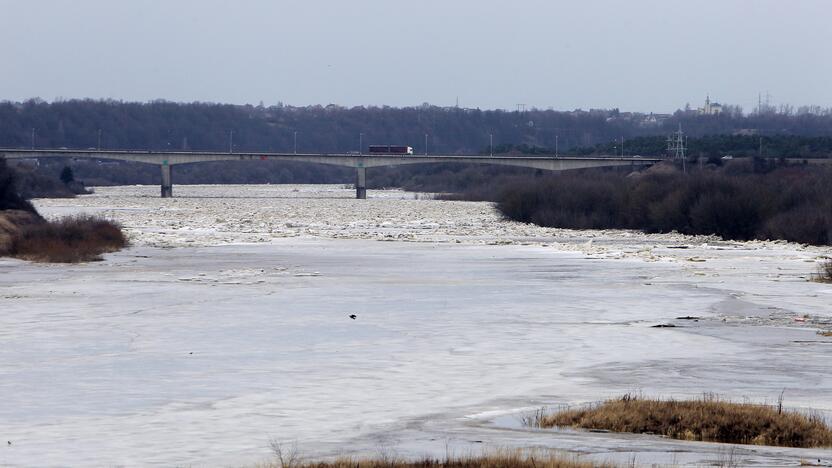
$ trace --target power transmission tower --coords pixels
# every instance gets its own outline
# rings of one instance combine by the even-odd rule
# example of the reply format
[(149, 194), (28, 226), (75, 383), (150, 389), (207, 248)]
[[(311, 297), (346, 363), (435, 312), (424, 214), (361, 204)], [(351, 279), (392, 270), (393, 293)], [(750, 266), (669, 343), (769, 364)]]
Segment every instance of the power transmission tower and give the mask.
[(765, 97), (764, 101), (762, 93), (758, 93), (758, 99), (757, 114), (759, 115), (766, 114), (772, 112), (771, 101), (771, 97), (770, 93), (766, 90)]
[(683, 172), (686, 172), (686, 148), (685, 139), (680, 123), (679, 126), (679, 130), (671, 134), (667, 139), (667, 155), (675, 160), (681, 159), (683, 167)]

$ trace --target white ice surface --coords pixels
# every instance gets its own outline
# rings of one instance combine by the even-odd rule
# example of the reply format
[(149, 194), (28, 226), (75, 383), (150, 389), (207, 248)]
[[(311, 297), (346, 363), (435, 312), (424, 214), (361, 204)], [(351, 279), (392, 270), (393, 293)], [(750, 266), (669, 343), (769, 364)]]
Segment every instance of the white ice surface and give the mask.
[[(526, 430), (516, 424), (518, 410), (591, 401), (633, 390), (666, 397), (716, 392), (733, 399), (772, 400), (786, 387), (786, 403), (793, 407), (832, 411), (831, 340), (814, 333), (832, 322), (832, 287), (807, 281), (824, 249), (773, 242), (736, 243), (674, 235), (546, 229), (501, 220), (489, 204), (408, 199), (412, 193), (371, 191), (369, 200), (349, 200), (352, 190), (331, 186), (175, 186), (177, 199), (155, 199), (158, 187), (100, 187), (95, 195), (71, 200), (38, 200), (38, 208), (48, 215), (98, 212), (124, 223), (135, 246), (92, 264), (55, 266), (0, 259), (0, 433), (0, 465), (22, 466), (183, 465), (240, 465), (268, 459), (268, 440), (295, 441), (306, 456), (392, 452), (403, 455), (475, 451), (482, 447), (535, 446), (569, 450), (594, 459), (705, 465), (723, 456), (723, 445), (686, 443), (649, 437)], [(831, 458), (830, 451), (745, 447), (737, 450), (745, 465), (794, 465), (801, 458)], [(650, 328), (659, 323), (675, 323), (678, 328)], [(675, 320), (686, 315), (702, 317), (699, 321)]]

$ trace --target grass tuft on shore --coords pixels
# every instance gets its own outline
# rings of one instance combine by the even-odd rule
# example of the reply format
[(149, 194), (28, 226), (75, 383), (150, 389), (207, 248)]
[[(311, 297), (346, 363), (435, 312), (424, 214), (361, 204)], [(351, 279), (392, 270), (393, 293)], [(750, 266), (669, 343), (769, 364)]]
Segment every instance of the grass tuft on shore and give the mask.
[(75, 216), (61, 219), (57, 221), (33, 223), (20, 226), (11, 238), (7, 255), (26, 260), (41, 262), (74, 263), (101, 260), (101, 254), (119, 250), (127, 245), (127, 240), (118, 224), (102, 218), (91, 216)]
[(817, 273), (814, 275), (813, 279), (818, 282), (827, 283), (832, 283), (832, 259), (826, 259), (818, 265)]
[(820, 415), (800, 413), (784, 410), (781, 403), (777, 406), (730, 402), (713, 395), (706, 395), (699, 399), (682, 401), (654, 399), (628, 394), (620, 398), (608, 400), (586, 408), (570, 409), (537, 417), (535, 421), (540, 427), (569, 427), (632, 433), (650, 433), (685, 440), (807, 448), (814, 447), (832, 447), (832, 430)]
[(346, 458), (341, 458), (331, 461), (304, 462), (297, 459), (288, 460), (279, 458), (273, 463), (258, 466), (260, 468), (612, 468), (616, 465), (592, 462), (585, 462), (565, 456), (559, 456), (551, 454), (525, 454), (518, 451), (483, 455), (447, 458), (424, 458), (412, 460), (383, 457), (366, 459)]

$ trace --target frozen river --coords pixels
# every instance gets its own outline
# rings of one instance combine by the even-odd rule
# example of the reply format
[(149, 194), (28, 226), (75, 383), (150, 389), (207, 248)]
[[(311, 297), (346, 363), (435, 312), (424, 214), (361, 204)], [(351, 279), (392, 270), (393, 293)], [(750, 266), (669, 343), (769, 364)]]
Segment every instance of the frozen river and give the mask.
[[(369, 200), (353, 200), (353, 189), (334, 186), (177, 186), (177, 199), (157, 199), (158, 187), (100, 187), (95, 195), (67, 200), (38, 200), (37, 207), (48, 216), (96, 212), (124, 223), (134, 247), (89, 264), (56, 266), (0, 258), (0, 466), (78, 466), (147, 465), (238, 466), (270, 459), (269, 440), (279, 440), (308, 456), (466, 453), (502, 447), (550, 447), (598, 460), (705, 465), (729, 458), (726, 445), (678, 442), (647, 436), (525, 430), (519, 417), (537, 408), (594, 401), (634, 390), (661, 397), (685, 397), (712, 391), (734, 400), (773, 401), (785, 389), (786, 406), (832, 413), (832, 340), (815, 333), (832, 327), (832, 286), (806, 281), (827, 249), (772, 242), (737, 243), (673, 235), (549, 229), (503, 221), (488, 203), (434, 201), (398, 191), (374, 191)], [(802, 459), (832, 460), (831, 451), (739, 446), (732, 456), (748, 466), (794, 466)]]

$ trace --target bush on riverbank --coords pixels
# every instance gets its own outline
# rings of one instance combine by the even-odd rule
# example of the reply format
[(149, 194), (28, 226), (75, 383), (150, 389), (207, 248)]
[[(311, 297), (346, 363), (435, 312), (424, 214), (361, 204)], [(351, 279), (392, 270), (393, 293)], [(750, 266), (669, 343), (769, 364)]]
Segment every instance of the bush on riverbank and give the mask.
[(23, 210), (0, 210), (0, 256), (8, 256), (10, 254), (14, 240), (20, 235), (21, 230), (28, 226), (45, 222), (35, 213)]
[(611, 172), (590, 172), (542, 178), (517, 178), (507, 184), (495, 196), (498, 209), (509, 219), (551, 227), (582, 229), (601, 229), (612, 228), (639, 229), (648, 232), (669, 232), (674, 230), (686, 234), (714, 234), (727, 239), (743, 240), (756, 239), (779, 239), (815, 245), (832, 245), (832, 172), (829, 168), (781, 168), (768, 174), (728, 174), (720, 172), (701, 171), (691, 174), (655, 171), (627, 177)]
[(118, 250), (128, 245), (126, 238), (117, 224), (98, 217), (88, 216), (71, 217), (49, 223), (39, 215), (31, 204), (18, 192), (15, 174), (6, 164), (4, 160), (0, 160), (0, 256), (11, 256), (23, 259), (44, 262), (78, 262), (98, 260), (101, 254)]
[(22, 226), (12, 238), (8, 255), (26, 260), (46, 262), (73, 263), (100, 260), (100, 254), (118, 251), (127, 245), (127, 241), (119, 225), (101, 218), (90, 216), (67, 217), (53, 222), (41, 222)]
[(783, 410), (781, 405), (773, 406), (724, 401), (714, 396), (706, 396), (700, 399), (683, 401), (651, 399), (626, 394), (623, 398), (609, 400), (583, 409), (572, 409), (538, 417), (536, 422), (541, 427), (572, 427), (634, 433), (650, 433), (663, 435), (674, 439), (792, 447), (832, 447), (832, 430), (820, 415), (805, 414)]

